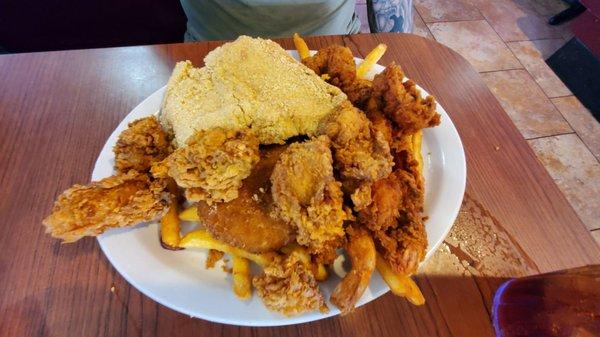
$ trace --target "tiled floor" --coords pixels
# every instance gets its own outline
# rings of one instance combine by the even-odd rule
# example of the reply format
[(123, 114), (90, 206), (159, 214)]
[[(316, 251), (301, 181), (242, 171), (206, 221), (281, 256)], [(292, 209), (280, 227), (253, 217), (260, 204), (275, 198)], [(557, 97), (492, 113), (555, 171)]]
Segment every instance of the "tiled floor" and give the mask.
[[(600, 168), (600, 125), (589, 112), (543, 61), (570, 39), (571, 35), (566, 25), (555, 27), (546, 24), (548, 17), (566, 8), (566, 4), (560, 0), (413, 0), (415, 8), (414, 15), (414, 33), (440, 42), (457, 51), (471, 63), (497, 98), (547, 169), (596, 240), (600, 245)], [(360, 16), (366, 18), (365, 0), (357, 0), (357, 10)], [(363, 25), (363, 32), (368, 32), (368, 25)]]

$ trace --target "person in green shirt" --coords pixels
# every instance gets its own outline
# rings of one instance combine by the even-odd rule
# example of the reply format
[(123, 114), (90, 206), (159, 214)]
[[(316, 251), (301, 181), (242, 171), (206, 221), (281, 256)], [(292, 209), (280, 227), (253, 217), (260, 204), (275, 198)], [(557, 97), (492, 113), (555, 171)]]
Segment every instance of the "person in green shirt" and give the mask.
[[(278, 37), (288, 37), (297, 32), (303, 35), (315, 35), (354, 34), (360, 32), (360, 22), (354, 11), (356, 0), (218, 0), (180, 0), (184, 11), (188, 19), (185, 41), (236, 39), (240, 35), (258, 36), (271, 38)], [(408, 32), (412, 31), (412, 0), (368, 0), (369, 13), (372, 18), (370, 25), (372, 31), (387, 31)]]

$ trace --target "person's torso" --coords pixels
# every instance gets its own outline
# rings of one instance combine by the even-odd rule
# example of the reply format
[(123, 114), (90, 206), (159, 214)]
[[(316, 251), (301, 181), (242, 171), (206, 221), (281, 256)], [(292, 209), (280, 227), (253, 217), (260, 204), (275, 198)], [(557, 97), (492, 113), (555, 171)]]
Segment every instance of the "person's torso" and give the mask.
[(326, 35), (356, 33), (360, 27), (360, 22), (354, 16), (355, 1), (341, 0), (310, 0), (306, 1), (296, 0), (228, 0), (222, 1), (200, 0), (180, 0), (183, 8), (188, 18), (188, 32), (194, 40), (210, 40), (233, 39), (240, 35), (246, 35), (268, 37), (281, 37), (290, 36), (296, 32), (306, 35)]

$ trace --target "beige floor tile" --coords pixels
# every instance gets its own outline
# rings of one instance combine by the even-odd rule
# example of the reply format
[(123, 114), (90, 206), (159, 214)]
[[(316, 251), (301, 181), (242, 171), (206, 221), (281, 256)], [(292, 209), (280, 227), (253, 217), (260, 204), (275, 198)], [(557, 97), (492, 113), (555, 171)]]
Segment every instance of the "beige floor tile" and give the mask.
[(592, 115), (589, 110), (582, 105), (577, 98), (573, 96), (567, 97), (553, 98), (552, 101), (555, 106), (587, 146), (594, 156), (600, 161), (600, 124)]
[(477, 7), (486, 19), (498, 34), (504, 41), (513, 41), (534, 40), (550, 38), (563, 38), (566, 28), (551, 26), (547, 23), (547, 19), (539, 14), (529, 7), (517, 3), (512, 0), (468, 0)]
[(417, 10), (413, 11), (413, 34), (414, 34), (431, 39), (434, 39), (433, 36), (429, 30), (429, 29), (420, 16), (417, 12)]
[(506, 43), (527, 70), (533, 77), (548, 97), (554, 97), (567, 96), (572, 94), (560, 79), (545, 62), (544, 59), (548, 57), (565, 43), (562, 39), (551, 39), (547, 40), (526, 41), (518, 42), (512, 42)]
[(600, 181), (600, 165), (576, 134), (568, 134), (531, 140), (528, 142), (544, 165), (587, 228), (591, 230), (600, 228)]
[(511, 70), (486, 73), (481, 74), (483, 79), (494, 94), (513, 121), (523, 136), (528, 139), (538, 137), (547, 136), (571, 132), (573, 131), (568, 124), (550, 101), (544, 94), (531, 77), (525, 70)]
[(444, 22), (426, 24), (437, 41), (448, 46), (456, 51), (464, 57), (474, 66), (477, 71), (494, 71), (499, 70), (521, 68), (522, 66), (494, 31), (485, 20), (480, 20), (476, 21)]
[(598, 244), (599, 246), (600, 244), (600, 230), (596, 230), (591, 232), (592, 234), (592, 235)]
[(414, 5), (425, 22), (455, 21), (466, 20), (479, 20), (484, 18), (480, 13), (477, 8), (467, 2), (460, 0), (415, 0)]

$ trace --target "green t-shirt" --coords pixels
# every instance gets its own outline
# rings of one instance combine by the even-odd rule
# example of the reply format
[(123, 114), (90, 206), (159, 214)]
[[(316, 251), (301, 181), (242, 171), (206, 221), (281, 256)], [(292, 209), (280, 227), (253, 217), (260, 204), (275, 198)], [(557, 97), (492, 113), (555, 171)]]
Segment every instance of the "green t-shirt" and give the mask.
[(223, 1), (209, 0), (180, 0), (188, 19), (186, 36), (186, 40), (212, 40), (233, 39), (241, 35), (245, 35), (265, 37), (288, 37), (297, 32), (303, 35), (319, 35), (350, 34), (360, 32), (360, 22), (354, 14), (355, 1), (341, 0), (309, 0), (305, 1), (295, 0), (227, 0)]

